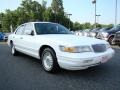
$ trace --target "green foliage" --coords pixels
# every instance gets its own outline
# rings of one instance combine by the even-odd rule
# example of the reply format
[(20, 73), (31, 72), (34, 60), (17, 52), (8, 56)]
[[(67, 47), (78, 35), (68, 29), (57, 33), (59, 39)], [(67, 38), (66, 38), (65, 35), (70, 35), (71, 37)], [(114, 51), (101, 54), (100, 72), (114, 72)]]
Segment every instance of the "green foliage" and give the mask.
[(47, 1), (43, 0), (42, 1), (42, 7), (45, 8), (46, 8)]
[(91, 24), (87, 22), (83, 24), (78, 23), (80, 22), (75, 22), (73, 26), (74, 30), (80, 30), (87, 29), (91, 29), (92, 25)]
[(51, 7), (50, 7), (46, 9), (44, 13), (43, 11), (43, 21), (53, 21), (54, 19), (54, 15), (52, 11)]
[(2, 23), (4, 14), (2, 13), (0, 13), (0, 32), (2, 32)]
[(80, 27), (80, 23), (79, 22), (75, 22), (73, 25), (74, 30), (80, 30), (81, 28)]
[(109, 25), (106, 26), (110, 28), (111, 28), (115, 26), (113, 24), (109, 24)]
[(52, 0), (52, 4), (51, 5), (53, 12), (57, 14), (58, 13), (64, 12), (63, 3), (63, 1), (61, 0)]
[[(0, 22), (1, 27), (0, 30), (6, 32), (10, 32), (10, 28), (11, 24), (14, 30), (18, 25), (19, 25), (23, 23), (29, 22), (32, 21), (41, 21), (56, 22), (62, 24), (67, 27), (69, 28), (69, 21), (70, 23), (70, 27), (73, 28), (73, 24), (71, 20), (70, 22), (70, 19), (67, 17), (66, 16), (64, 12), (63, 5), (63, 1), (61, 0), (53, 0), (51, 5), (53, 6), (46, 8), (46, 6), (47, 2), (43, 0), (42, 3), (42, 5), (36, 1), (30, 0), (22, 0), (22, 2), (20, 6), (21, 7), (19, 7), (15, 10), (14, 11), (8, 10), (5, 11), (5, 13), (0, 13), (0, 18), (1, 24)], [(58, 9), (55, 9), (56, 8)]]
[(91, 28), (91, 24), (87, 22), (84, 24), (84, 28), (86, 29), (90, 29)]
[[(12, 26), (15, 31), (15, 29), (16, 27), (21, 24), (24, 23), (32, 21), (43, 21), (54, 22), (59, 23), (65, 26), (70, 29), (75, 31), (76, 30), (90, 29), (94, 26), (87, 22), (82, 24), (81, 24), (78, 22), (73, 23), (69, 18), (64, 11), (63, 2), (63, 0), (52, 0), (51, 7), (46, 7), (47, 2), (44, 0), (42, 0), (42, 4), (39, 3), (39, 2), (31, 0), (22, 0), (21, 4), (17, 9), (13, 11), (9, 10), (9, 9), (4, 12), (5, 13), (0, 13), (0, 31), (6, 32), (10, 32), (10, 26)], [(108, 26), (109, 27), (113, 27), (113, 24), (105, 25), (97, 24), (97, 27), (104, 27)]]
[[(77, 30), (92, 29), (94, 28), (94, 23), (93, 25), (87, 22), (82, 24), (78, 23), (80, 22), (75, 22), (73, 25), (74, 31)], [(101, 24), (96, 24), (96, 28), (100, 28), (107, 27), (111, 28), (115, 25), (111, 24), (107, 25)]]

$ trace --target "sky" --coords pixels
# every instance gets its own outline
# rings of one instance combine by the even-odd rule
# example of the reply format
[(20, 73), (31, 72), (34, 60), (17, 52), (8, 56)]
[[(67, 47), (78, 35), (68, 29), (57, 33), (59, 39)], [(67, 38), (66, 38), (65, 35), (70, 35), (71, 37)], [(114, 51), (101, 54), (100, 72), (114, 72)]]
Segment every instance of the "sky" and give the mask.
[[(94, 23), (94, 14), (95, 16), (94, 9), (94, 4), (92, 4), (92, 0), (63, 0), (63, 3), (65, 12), (72, 14), (72, 16), (70, 17), (73, 22), (77, 22), (75, 21), (82, 23), (88, 22), (93, 23)], [(98, 19), (97, 17), (97, 21), (102, 24), (109, 24), (113, 23), (114, 25), (115, 19), (115, 0), (97, 0), (97, 14), (100, 15), (101, 15)], [(17, 9), (18, 6), (20, 6), (22, 0), (1, 0), (0, 3), (0, 12), (5, 12), (6, 9), (14, 10)], [(117, 23), (120, 23), (120, 0), (118, 0), (118, 14)], [(51, 5), (52, 0), (46, 0), (47, 2), (47, 7)], [(43, 1), (41, 0), (35, 0), (38, 1), (40, 3)]]

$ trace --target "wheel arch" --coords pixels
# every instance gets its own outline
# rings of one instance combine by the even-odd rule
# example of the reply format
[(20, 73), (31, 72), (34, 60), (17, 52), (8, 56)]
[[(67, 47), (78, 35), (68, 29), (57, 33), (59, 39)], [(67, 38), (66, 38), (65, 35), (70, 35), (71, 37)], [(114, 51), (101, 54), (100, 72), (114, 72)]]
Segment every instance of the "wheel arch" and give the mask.
[(112, 37), (116, 36), (114, 35), (116, 34), (111, 34), (108, 38), (108, 40)]
[(39, 55), (41, 59), (42, 52), (43, 52), (45, 48), (49, 48), (53, 50), (56, 56), (56, 53), (53, 47), (52, 47), (48, 45), (42, 45), (39, 50)]
[(107, 41), (112, 45), (113, 43), (114, 45), (114, 40), (113, 42), (115, 35), (116, 34), (113, 34), (109, 36)]
[(14, 41), (10, 40), (9, 45), (13, 44), (13, 42)]

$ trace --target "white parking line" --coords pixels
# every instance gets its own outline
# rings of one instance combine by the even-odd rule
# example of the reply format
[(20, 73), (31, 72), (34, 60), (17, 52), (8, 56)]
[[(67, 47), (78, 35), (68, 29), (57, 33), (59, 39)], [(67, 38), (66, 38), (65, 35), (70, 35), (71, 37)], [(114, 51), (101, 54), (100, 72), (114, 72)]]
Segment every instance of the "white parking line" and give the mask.
[(113, 48), (120, 49), (120, 47), (115, 45), (110, 46)]
[(7, 42), (0, 42), (0, 44), (7, 44)]

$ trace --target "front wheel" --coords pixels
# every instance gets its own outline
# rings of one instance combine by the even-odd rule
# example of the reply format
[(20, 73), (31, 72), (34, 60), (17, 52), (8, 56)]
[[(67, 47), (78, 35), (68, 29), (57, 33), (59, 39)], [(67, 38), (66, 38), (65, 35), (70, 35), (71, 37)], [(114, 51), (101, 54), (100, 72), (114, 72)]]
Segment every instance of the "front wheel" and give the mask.
[(55, 52), (50, 48), (46, 48), (46, 50), (45, 48), (42, 54), (41, 61), (42, 59), (42, 65), (45, 71), (50, 72), (52, 73), (57, 71), (59, 68), (59, 67), (56, 56)]
[(110, 37), (108, 41), (110, 44), (111, 45), (115, 44), (114, 43), (114, 37), (112, 37), (114, 36)]

